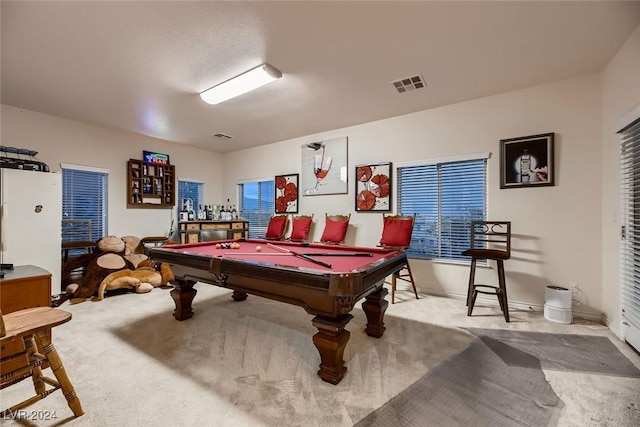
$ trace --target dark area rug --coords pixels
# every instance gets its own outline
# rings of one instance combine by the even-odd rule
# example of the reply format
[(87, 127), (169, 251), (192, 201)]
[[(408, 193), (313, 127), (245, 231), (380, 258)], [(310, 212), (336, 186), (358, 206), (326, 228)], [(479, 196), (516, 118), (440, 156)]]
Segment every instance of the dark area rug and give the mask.
[[(467, 330), (477, 336), (488, 344), (497, 340), (507, 346), (523, 351), (540, 360), (542, 367), (546, 369), (587, 373), (592, 373), (633, 378), (640, 378), (640, 370), (615, 347), (608, 337), (568, 334), (553, 334), (492, 329), (467, 328)], [(523, 362), (519, 359), (505, 359), (505, 362), (514, 365)], [(495, 350), (497, 355), (508, 358), (508, 352)]]
[(640, 378), (640, 371), (605, 337), (555, 334), (470, 328), (466, 330), (479, 337), (466, 348), (429, 373), (355, 425), (360, 427), (367, 426), (544, 426), (555, 424), (564, 405), (546, 380), (541, 368)]

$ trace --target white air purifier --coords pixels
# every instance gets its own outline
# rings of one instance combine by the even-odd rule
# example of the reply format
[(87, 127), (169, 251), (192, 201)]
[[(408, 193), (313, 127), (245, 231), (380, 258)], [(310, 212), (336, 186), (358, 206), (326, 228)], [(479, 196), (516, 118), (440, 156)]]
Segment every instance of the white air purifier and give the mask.
[(546, 286), (545, 293), (544, 318), (550, 321), (563, 324), (572, 324), (572, 303), (571, 299), (572, 295), (570, 290), (566, 288), (555, 286)]

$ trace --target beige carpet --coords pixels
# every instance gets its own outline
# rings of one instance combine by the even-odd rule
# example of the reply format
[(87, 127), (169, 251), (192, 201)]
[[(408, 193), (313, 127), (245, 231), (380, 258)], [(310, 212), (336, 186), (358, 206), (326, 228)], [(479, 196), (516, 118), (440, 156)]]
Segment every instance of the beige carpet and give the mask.
[[(511, 310), (512, 322), (506, 325), (495, 304), (479, 302), (471, 319), (465, 315), (464, 301), (427, 296), (417, 300), (400, 290), (400, 302), (388, 308), (385, 318), (387, 329), (382, 339), (369, 338), (363, 331), (366, 320), (359, 307), (347, 328), (352, 333), (345, 352), (348, 370), (346, 377), (337, 387), (321, 381), (317, 375), (319, 356), (311, 338), (315, 331), (310, 316), (300, 308), (251, 296), (244, 302), (233, 302), (229, 291), (200, 283), (194, 305), (195, 317), (182, 323), (172, 318), (173, 302), (167, 289), (156, 289), (146, 295), (127, 294), (112, 296), (100, 302), (64, 303), (61, 308), (73, 312), (73, 321), (54, 329), (54, 341), (84, 407), (85, 415), (74, 420), (62, 395), (58, 393), (30, 407), (26, 414), (37, 416), (39, 411), (55, 412), (57, 419), (49, 421), (4, 420), (3, 425), (143, 426), (350, 426), (358, 422), (469, 345), (476, 337), (461, 328), (476, 327), (609, 336), (620, 351), (636, 365), (640, 367), (640, 358), (602, 326), (585, 322), (568, 326), (546, 322), (538, 312)], [(640, 419), (640, 380), (585, 373), (545, 371), (545, 378), (564, 404), (557, 426), (632, 426)], [(0, 393), (3, 408), (30, 393), (30, 381), (23, 382)], [(424, 426), (435, 425), (424, 419)]]

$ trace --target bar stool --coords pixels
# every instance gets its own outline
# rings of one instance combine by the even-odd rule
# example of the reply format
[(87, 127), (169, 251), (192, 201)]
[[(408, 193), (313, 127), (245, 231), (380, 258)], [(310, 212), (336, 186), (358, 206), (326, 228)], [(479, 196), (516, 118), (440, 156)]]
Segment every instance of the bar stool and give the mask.
[[(467, 297), (468, 316), (471, 316), (478, 293), (496, 295), (501, 309), (507, 322), (509, 322), (509, 317), (504, 267), (504, 260), (510, 259), (511, 237), (511, 221), (471, 221), (470, 248), (462, 252), (462, 255), (472, 257)], [(494, 260), (497, 264), (498, 280), (498, 286), (475, 284), (475, 272), (478, 259)]]

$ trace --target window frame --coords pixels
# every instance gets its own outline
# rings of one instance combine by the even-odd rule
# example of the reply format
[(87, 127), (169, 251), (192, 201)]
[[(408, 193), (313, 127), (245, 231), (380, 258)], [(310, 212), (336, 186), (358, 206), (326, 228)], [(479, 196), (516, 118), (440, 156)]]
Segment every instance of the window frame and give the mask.
[[(269, 220), (275, 212), (275, 181), (274, 177), (264, 177), (238, 181), (236, 185), (237, 192), (236, 196), (237, 200), (238, 212), (241, 218), (249, 221), (249, 238), (264, 238), (268, 227)], [(256, 214), (250, 214), (247, 210), (244, 204), (244, 186), (248, 184), (258, 184), (257, 195), (257, 210)], [(260, 201), (264, 201), (264, 209), (261, 209), (262, 205)], [(263, 183), (265, 188), (261, 188)]]
[[(109, 199), (109, 178), (110, 170), (102, 168), (80, 165), (61, 163), (62, 185), (62, 221), (73, 219), (76, 220), (91, 220), (91, 235), (87, 236), (87, 240), (90, 238), (93, 242), (100, 238), (108, 235)], [(75, 217), (77, 213), (71, 212), (74, 208), (79, 209), (78, 205), (75, 201), (67, 199), (68, 192), (72, 190), (74, 194), (78, 191), (64, 188), (70, 184), (66, 182), (70, 179), (68, 173), (84, 173), (97, 174), (96, 178), (102, 182), (96, 187), (102, 187), (100, 205), (101, 209), (99, 221), (95, 221), (95, 215)], [(69, 237), (62, 236), (62, 242), (76, 241), (81, 235), (72, 232)], [(73, 218), (69, 218), (69, 213), (73, 214)], [(64, 232), (64, 222), (61, 225)], [(92, 194), (101, 189), (97, 188)], [(75, 205), (69, 208), (69, 204)]]
[(183, 202), (184, 197), (182, 197), (184, 192), (182, 189), (182, 184), (189, 185), (195, 185), (197, 194), (195, 200), (189, 196), (188, 199), (192, 199), (193, 206), (192, 207), (194, 214), (197, 217), (199, 206), (204, 205), (204, 182), (201, 180), (191, 178), (181, 177), (177, 177), (177, 190), (176, 209), (178, 213), (182, 210)]
[[(430, 260), (434, 262), (453, 263), (469, 263), (468, 259), (459, 255), (452, 256), (453, 250), (447, 256), (443, 256), (442, 242), (443, 236), (442, 196), (443, 192), (441, 176), (441, 165), (456, 165), (468, 162), (477, 161), (483, 161), (482, 184), (481, 216), (476, 216), (465, 218), (462, 228), (457, 226), (454, 230), (457, 237), (457, 249), (466, 249), (470, 242), (470, 226), (471, 220), (486, 220), (487, 216), (488, 194), (488, 160), (490, 156), (489, 151), (458, 156), (445, 157), (396, 163), (395, 171), (396, 181), (396, 204), (399, 215), (412, 215), (416, 213), (416, 219), (412, 240), (412, 244), (407, 251), (409, 258)], [(436, 167), (436, 212), (435, 219), (427, 220), (426, 213), (416, 212), (402, 207), (408, 202), (402, 200), (404, 193), (402, 188), (404, 169), (416, 167), (431, 167)], [(430, 255), (429, 249), (418, 249), (416, 244), (422, 239), (428, 239), (429, 230), (434, 228), (429, 226), (428, 222), (435, 222), (435, 245), (431, 246), (431, 252), (435, 252), (435, 256)], [(416, 227), (424, 230), (425, 236), (416, 231)], [(450, 230), (449, 235), (455, 234)]]

